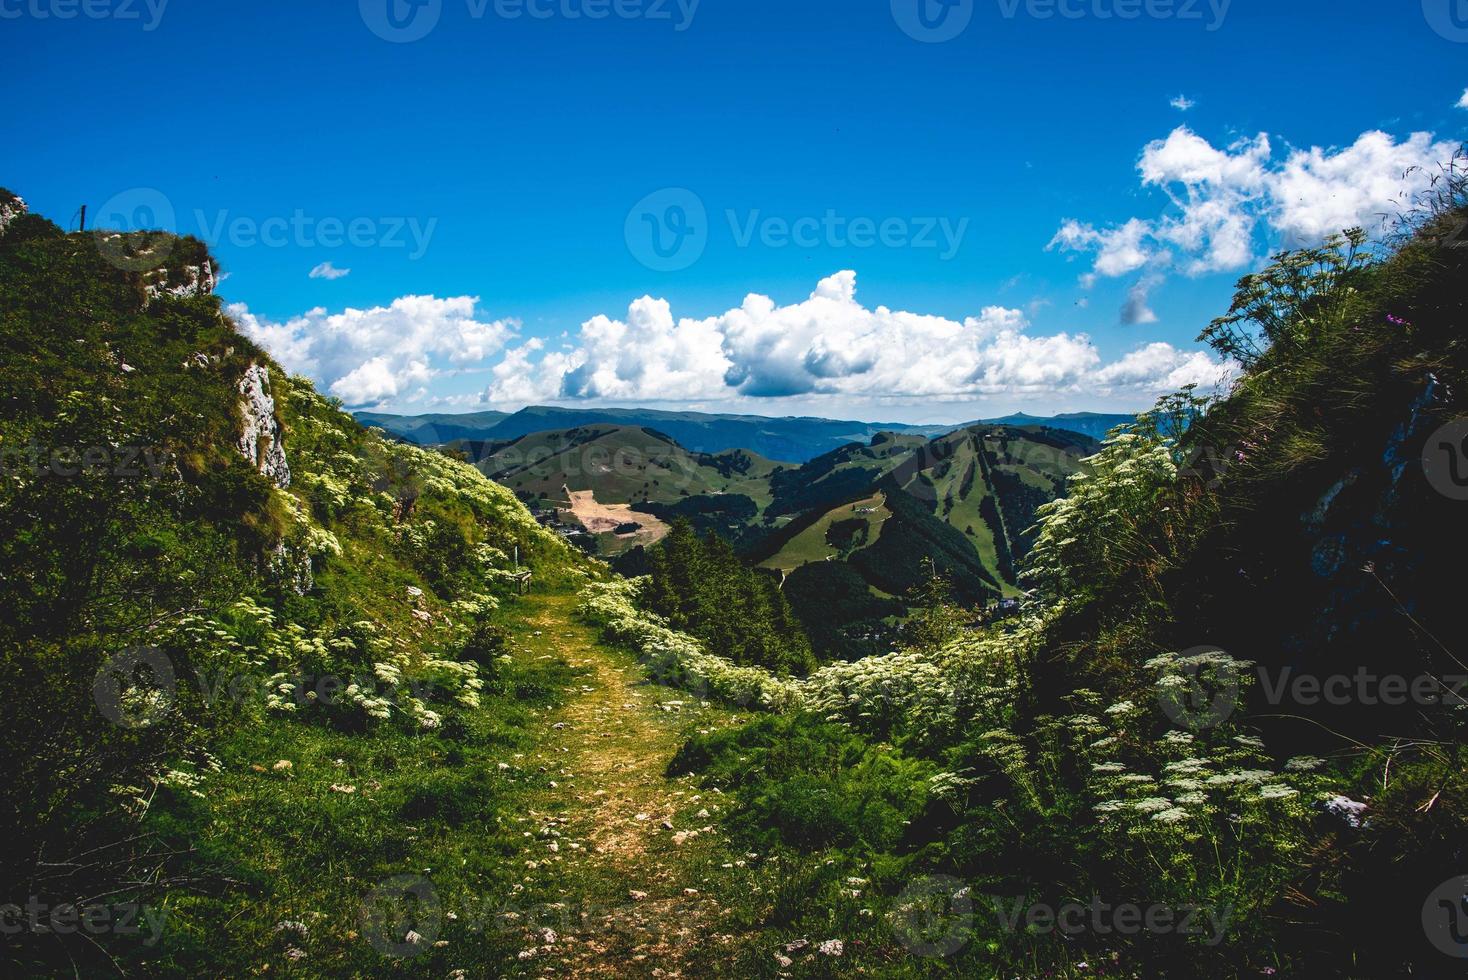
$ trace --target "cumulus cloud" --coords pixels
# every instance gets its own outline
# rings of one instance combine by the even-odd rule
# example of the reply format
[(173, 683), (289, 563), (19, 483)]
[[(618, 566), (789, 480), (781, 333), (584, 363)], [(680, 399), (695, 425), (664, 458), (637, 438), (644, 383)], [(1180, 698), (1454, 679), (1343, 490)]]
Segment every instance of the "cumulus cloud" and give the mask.
[(1146, 243), (1152, 232), (1151, 224), (1140, 219), (1133, 219), (1117, 227), (1099, 231), (1091, 225), (1072, 220), (1064, 223), (1048, 247), (1079, 251), (1093, 251), (1097, 253), (1093, 271), (1097, 275), (1109, 277), (1121, 276), (1141, 268), (1156, 259), (1158, 251)]
[(1166, 343), (1154, 342), (1126, 355), (1096, 372), (1096, 383), (1110, 390), (1134, 390), (1151, 392), (1174, 391), (1188, 385), (1195, 385), (1204, 390), (1224, 385), (1238, 370), (1237, 365), (1217, 361), (1201, 351), (1188, 352), (1178, 350)]
[(520, 325), (514, 320), (479, 320), (476, 297), (404, 296), (386, 306), (362, 310), (349, 308), (333, 315), (320, 307), (280, 323), (255, 315), (242, 303), (227, 308), (243, 333), (266, 349), (289, 370), (314, 377), (333, 395), (354, 407), (375, 405), (413, 393), (444, 373), (479, 365), (503, 350)]
[(1463, 95), (1457, 103), (1455, 107), (1463, 109), (1468, 109), (1468, 89), (1465, 89)]
[[(667, 300), (644, 296), (630, 303), (624, 315), (594, 315), (558, 346), (538, 337), (518, 339), (519, 322), (482, 316), (477, 297), (405, 296), (384, 307), (329, 313), (321, 307), (283, 321), (270, 320), (237, 303), (228, 309), (243, 333), (272, 353), (288, 370), (309, 376), (352, 408), (425, 402), (467, 409), (488, 404), (505, 407), (548, 402), (764, 404), (962, 402), (984, 397), (1120, 396), (1137, 401), (1191, 383), (1213, 385), (1226, 367), (1206, 353), (1179, 350), (1166, 343), (1150, 343), (1108, 364), (1084, 333), (1035, 334), (1022, 310), (992, 304), (963, 319), (863, 305), (857, 298), (857, 274), (844, 270), (820, 281), (806, 299), (785, 305), (752, 293), (737, 307), (709, 317), (677, 317)], [(433, 397), (448, 375), (480, 371), (489, 377), (480, 397)], [(1152, 322), (1146, 294), (1154, 278), (1150, 273), (1137, 284), (1135, 323)]]
[(751, 293), (738, 307), (712, 317), (676, 319), (667, 301), (644, 297), (631, 304), (624, 319), (599, 315), (585, 322), (569, 349), (550, 351), (537, 339), (510, 349), (493, 369), (485, 400), (493, 404), (600, 399), (629, 402), (841, 397), (845, 400), (921, 399), (956, 401), (981, 396), (1132, 392), (1153, 394), (1172, 389), (1178, 377), (1218, 376), (1223, 366), (1206, 354), (1181, 352), (1166, 344), (1155, 344), (1108, 366), (1085, 334), (1032, 335), (1023, 311), (992, 305), (962, 320), (864, 305), (857, 300), (856, 273), (844, 270), (821, 281), (806, 300), (783, 306), (766, 296)]
[(347, 276), (351, 273), (351, 269), (337, 269), (330, 260), (317, 264), (309, 273), (309, 278), (316, 279), (336, 280)]
[[(1429, 189), (1440, 164), (1451, 159), (1456, 145), (1420, 131), (1400, 141), (1381, 131), (1366, 132), (1345, 148), (1294, 148), (1279, 157), (1265, 133), (1219, 147), (1184, 126), (1145, 146), (1137, 167), (1143, 186), (1162, 189), (1169, 206), (1157, 217), (1133, 217), (1122, 223), (1100, 228), (1074, 219), (1063, 222), (1050, 244), (1050, 248), (1094, 254), (1093, 265), (1081, 282), (1088, 287), (1099, 277), (1120, 277), (1144, 268), (1176, 268), (1190, 276), (1242, 270), (1258, 261), (1270, 247), (1293, 247), (1316, 243), (1330, 235), (1358, 225), (1373, 233), (1383, 230), (1395, 216), (1411, 209)], [(1128, 309), (1137, 310), (1134, 295), (1128, 298)]]
[(1180, 111), (1187, 112), (1196, 106), (1196, 102), (1184, 95), (1179, 95), (1171, 100), (1170, 105), (1174, 108)]

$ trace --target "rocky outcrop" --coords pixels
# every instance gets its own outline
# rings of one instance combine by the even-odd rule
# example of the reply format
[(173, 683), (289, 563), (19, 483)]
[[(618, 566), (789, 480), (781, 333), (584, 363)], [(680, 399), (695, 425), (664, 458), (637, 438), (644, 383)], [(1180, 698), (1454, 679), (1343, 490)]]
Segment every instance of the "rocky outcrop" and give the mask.
[(267, 554), (266, 565), (267, 573), (276, 581), (297, 595), (306, 596), (314, 586), (314, 574), (311, 556), (282, 540)]
[(242, 397), (241, 406), (243, 425), (237, 448), (245, 458), (278, 487), (283, 488), (290, 486), (291, 475), (284, 449), (281, 428), (275, 413), (275, 402), (271, 394), (269, 372), (262, 364), (252, 363), (239, 383), (238, 389)]
[(185, 298), (211, 295), (218, 284), (220, 277), (219, 267), (203, 243), (190, 237), (170, 237), (162, 261), (142, 272), (143, 285), (148, 302), (161, 297)]
[(218, 284), (219, 269), (212, 259), (206, 259), (198, 265), (187, 264), (176, 268), (157, 269), (145, 287), (149, 300), (164, 296), (179, 298), (211, 295)]
[(27, 213), (28, 210), (24, 200), (10, 192), (0, 188), (0, 235), (3, 235), (8, 225), (17, 218)]

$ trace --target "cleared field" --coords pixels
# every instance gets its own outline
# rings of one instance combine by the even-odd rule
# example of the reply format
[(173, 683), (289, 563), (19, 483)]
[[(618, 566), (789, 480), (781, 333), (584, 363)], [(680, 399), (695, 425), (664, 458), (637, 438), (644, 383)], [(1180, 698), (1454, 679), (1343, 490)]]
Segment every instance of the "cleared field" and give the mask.
[[(628, 504), (604, 504), (596, 500), (594, 491), (570, 491), (570, 510), (586, 530), (594, 534), (611, 534), (628, 548), (640, 545), (649, 546), (658, 542), (670, 532), (670, 526), (653, 515), (633, 511)], [(641, 525), (640, 530), (630, 533), (616, 533), (618, 527), (630, 523)]]
[(810, 527), (800, 533), (774, 556), (762, 563), (761, 567), (788, 572), (808, 563), (838, 557), (841, 552), (827, 541), (827, 533), (836, 523), (856, 519), (867, 523), (866, 546), (875, 543), (880, 537), (883, 525), (892, 516), (886, 505), (885, 494), (878, 493), (871, 497), (853, 504), (836, 507), (824, 515)]

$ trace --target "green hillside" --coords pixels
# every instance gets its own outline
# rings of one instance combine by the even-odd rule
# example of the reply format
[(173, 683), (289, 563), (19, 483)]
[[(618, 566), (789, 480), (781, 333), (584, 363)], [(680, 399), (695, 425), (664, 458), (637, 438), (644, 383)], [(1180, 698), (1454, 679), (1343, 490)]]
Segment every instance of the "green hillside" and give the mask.
[(675, 504), (689, 497), (719, 494), (743, 495), (752, 499), (760, 512), (769, 504), (769, 478), (780, 466), (746, 451), (734, 450), (714, 455), (689, 452), (669, 437), (651, 428), (594, 425), (571, 429), (539, 432), (504, 443), (455, 443), (446, 448), (465, 451), (482, 473), (539, 506), (566, 507), (570, 502), (564, 491), (595, 491), (600, 502), (623, 504)]
[(891, 518), (892, 512), (887, 508), (885, 495), (878, 492), (849, 504), (843, 504), (818, 514), (814, 521), (801, 522), (799, 529), (775, 554), (758, 563), (762, 567), (787, 573), (806, 564), (848, 557), (854, 550), (872, 545), (880, 538), (884, 524)]
[[(1035, 427), (977, 426), (933, 438), (899, 433), (880, 433), (867, 443), (851, 443), (798, 467), (778, 464), (739, 449), (711, 455), (690, 452), (658, 429), (590, 424), (581, 428), (538, 432), (503, 443), (454, 442), (445, 448), (467, 455), (484, 472), (558, 525), (591, 530), (598, 554), (626, 557), (618, 567), (630, 574), (646, 570), (637, 548), (658, 542), (674, 522), (687, 521), (700, 536), (712, 532), (733, 544), (753, 564), (788, 575), (812, 563), (834, 561), (850, 566), (864, 584), (872, 615), (860, 620), (889, 618), (894, 602), (923, 581), (924, 562), (935, 562), (963, 602), (977, 606), (1019, 594), (1016, 568), (1032, 546), (1036, 509), (1059, 496), (1097, 443), (1079, 433)], [(805, 584), (831, 574), (808, 572), (797, 577), (795, 608), (809, 628), (833, 637), (826, 621), (837, 607), (821, 598), (829, 590)], [(819, 651), (826, 655), (850, 653), (826, 646)]]
[[(326, 926), (323, 912), (356, 909), (371, 882), (413, 850), (425, 865), (494, 835), (496, 819), (512, 795), (488, 785), (486, 751), (522, 736), (543, 683), (507, 664), (506, 615), (527, 570), (541, 589), (573, 586), (596, 573), (507, 492), (461, 461), (379, 438), (239, 334), (210, 292), (219, 269), (200, 243), (167, 235), (64, 235), (49, 221), (27, 214), (0, 229), (0, 522), (9, 530), (0, 541), (0, 721), (12, 744), (0, 804), (0, 829), (10, 844), (0, 862), (0, 892), (51, 907), (100, 901), (147, 903), (170, 920), (162, 943), (142, 945), (123, 935), (7, 934), (3, 957), (14, 975), (149, 973), (240, 975), (260, 951), (310, 945), (334, 964), (322, 972), (357, 976), (380, 960), (367, 944), (347, 943), (348, 922)], [(431, 857), (390, 828), (454, 810)], [(300, 935), (280, 935), (277, 922), (300, 919)], [(503, 878), (506, 868), (490, 865), (479, 885)]]
[[(1070, 431), (985, 425), (962, 430), (930, 440), (894, 435), (879, 436), (870, 446), (853, 445), (773, 477), (771, 514), (809, 508), (748, 546), (753, 561), (791, 576), (791, 604), (814, 637), (819, 654), (845, 656), (867, 648), (835, 640), (857, 634), (873, 638), (882, 632), (873, 622), (891, 616), (894, 597), (902, 598), (923, 582), (928, 561), (951, 581), (959, 600), (975, 606), (1020, 594), (1016, 570), (1033, 545), (1037, 509), (1064, 493), (1067, 478), (1083, 470), (1082, 460), (1099, 446), (1087, 437)], [(838, 573), (810, 567), (817, 563), (846, 565), (863, 585), (857, 607), (830, 599)], [(852, 576), (840, 575), (838, 580), (851, 586)], [(842, 627), (843, 618), (859, 628)]]

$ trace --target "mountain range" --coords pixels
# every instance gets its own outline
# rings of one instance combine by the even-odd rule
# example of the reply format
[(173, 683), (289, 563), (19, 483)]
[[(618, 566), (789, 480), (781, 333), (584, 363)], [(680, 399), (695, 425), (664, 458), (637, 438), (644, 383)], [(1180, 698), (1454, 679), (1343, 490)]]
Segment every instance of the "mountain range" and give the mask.
[(773, 417), (634, 409), (577, 409), (533, 405), (512, 414), (492, 412), (406, 416), (371, 412), (355, 412), (358, 421), (420, 446), (437, 446), (459, 441), (501, 443), (537, 433), (605, 425), (655, 429), (694, 453), (715, 454), (731, 450), (744, 450), (768, 459), (800, 464), (852, 443), (868, 443), (880, 433), (894, 433), (931, 438), (979, 424), (997, 424), (1020, 427), (1038, 426), (1071, 431), (1098, 439), (1111, 429), (1134, 419), (1134, 415), (1077, 413), (1045, 418), (1021, 414), (954, 425), (917, 425), (839, 420), (810, 417)]
[(632, 575), (643, 571), (643, 549), (660, 541), (677, 520), (686, 520), (701, 534), (713, 533), (731, 542), (748, 563), (779, 577), (821, 656), (850, 656), (864, 652), (863, 638), (880, 643), (891, 621), (907, 612), (907, 599), (934, 571), (948, 581), (964, 604), (980, 605), (1019, 595), (1017, 569), (1029, 550), (1036, 509), (1065, 492), (1066, 481), (1100, 445), (1084, 433), (1036, 425), (1022, 416), (1023, 425), (979, 423), (931, 437), (911, 430), (878, 432), (866, 441), (851, 441), (800, 464), (781, 463), (745, 449), (697, 452), (658, 428), (592, 422), (568, 429), (534, 432), (503, 441), (454, 439), (439, 448), (470, 461), (485, 475), (511, 490), (547, 524)]

